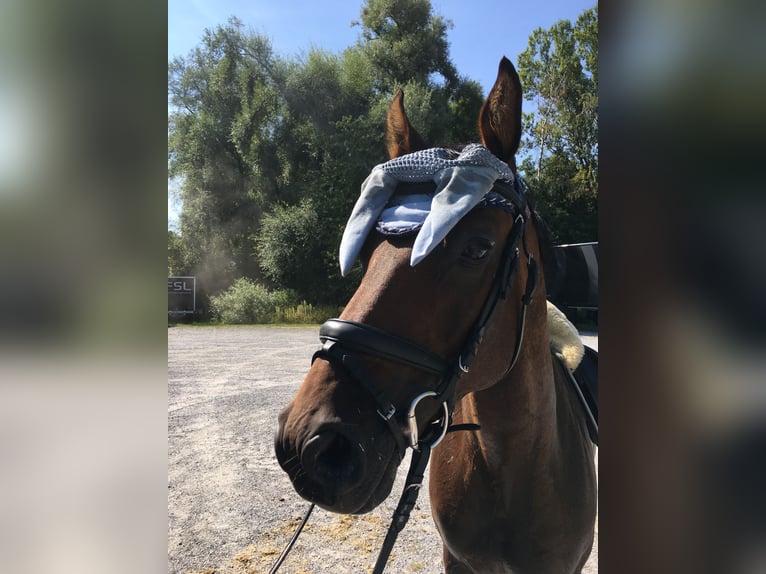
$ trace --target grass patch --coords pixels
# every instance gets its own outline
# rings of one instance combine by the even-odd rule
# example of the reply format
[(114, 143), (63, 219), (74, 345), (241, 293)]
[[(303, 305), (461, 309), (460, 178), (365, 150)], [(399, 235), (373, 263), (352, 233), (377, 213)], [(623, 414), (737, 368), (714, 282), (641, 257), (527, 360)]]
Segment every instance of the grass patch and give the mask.
[(336, 317), (340, 312), (340, 308), (336, 306), (315, 306), (302, 300), (298, 305), (281, 307), (277, 306), (275, 310), (275, 322), (287, 324), (320, 324), (331, 318)]

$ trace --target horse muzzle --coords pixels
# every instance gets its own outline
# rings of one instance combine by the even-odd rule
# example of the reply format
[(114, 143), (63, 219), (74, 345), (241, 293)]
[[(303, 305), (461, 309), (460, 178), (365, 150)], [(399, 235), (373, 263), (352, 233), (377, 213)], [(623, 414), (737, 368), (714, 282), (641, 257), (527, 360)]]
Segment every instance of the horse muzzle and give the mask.
[(275, 451), (278, 462), (290, 479), (296, 492), (305, 499), (329, 511), (346, 514), (356, 514), (370, 511), (386, 498), (390, 492), (400, 459), (393, 443), (381, 428), (381, 436), (363, 436), (354, 425), (324, 421), (310, 426), (303, 432), (297, 432), (289, 425), (292, 404), (280, 413), (278, 430), (275, 436)]

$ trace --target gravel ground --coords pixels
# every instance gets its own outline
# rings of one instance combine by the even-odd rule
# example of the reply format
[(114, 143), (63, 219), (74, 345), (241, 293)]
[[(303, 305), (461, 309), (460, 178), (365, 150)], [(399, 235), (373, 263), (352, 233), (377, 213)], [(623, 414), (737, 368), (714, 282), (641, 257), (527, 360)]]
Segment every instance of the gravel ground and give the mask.
[[(266, 574), (309, 505), (295, 494), (286, 474), (280, 469), (273, 453), (273, 438), (277, 414), (295, 393), (309, 366), (310, 356), (318, 346), (317, 327), (173, 327), (168, 330), (168, 574)], [(286, 574), (370, 572), (400, 492), (410, 455), (402, 463), (391, 497), (373, 512), (360, 516), (338, 516), (317, 508), (280, 572)], [(441, 573), (441, 542), (431, 521), (426, 484), (416, 509), (393, 550), (386, 572), (432, 574)], [(584, 573), (597, 573), (597, 551), (595, 547)], [(598, 349), (597, 337), (590, 333), (584, 338), (587, 344)]]

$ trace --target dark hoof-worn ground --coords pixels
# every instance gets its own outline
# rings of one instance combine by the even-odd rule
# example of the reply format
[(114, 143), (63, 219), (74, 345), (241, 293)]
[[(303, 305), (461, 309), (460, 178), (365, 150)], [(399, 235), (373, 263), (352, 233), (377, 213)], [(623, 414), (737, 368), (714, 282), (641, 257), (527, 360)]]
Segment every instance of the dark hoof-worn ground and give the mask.
[[(168, 573), (265, 574), (289, 538), (308, 504), (297, 496), (274, 458), (272, 446), (277, 414), (292, 397), (308, 369), (311, 355), (318, 345), (318, 327), (170, 327), (168, 337)], [(373, 512), (358, 517), (340, 516), (316, 510), (293, 551), (280, 571), (284, 574), (370, 572), (401, 489), (406, 459), (390, 499)], [(431, 521), (426, 487), (407, 527), (400, 536), (386, 571), (393, 573), (441, 574), (441, 543)], [(595, 547), (585, 571), (589, 574), (597, 572)], [(588, 336), (586, 343), (597, 348), (597, 338)]]

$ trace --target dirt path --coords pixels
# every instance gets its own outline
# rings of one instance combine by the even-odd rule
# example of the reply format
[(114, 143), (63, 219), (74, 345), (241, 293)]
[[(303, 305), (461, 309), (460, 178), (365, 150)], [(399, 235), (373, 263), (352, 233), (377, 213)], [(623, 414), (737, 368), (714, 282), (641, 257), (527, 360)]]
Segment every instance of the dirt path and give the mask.
[[(308, 504), (295, 494), (285, 473), (279, 468), (273, 453), (273, 436), (278, 412), (290, 400), (308, 369), (310, 357), (318, 345), (317, 327), (268, 328), (264, 327), (173, 327), (168, 330), (168, 574), (265, 574), (298, 523)], [(334, 515), (317, 509), (280, 573), (289, 574), (370, 572), (403, 483), (405, 459), (390, 499), (368, 515), (354, 517)], [(386, 572), (432, 574), (441, 573), (441, 543), (431, 521), (428, 496), (422, 496), (394, 550)], [(597, 573), (597, 552), (595, 548), (584, 573)], [(595, 336), (586, 342), (597, 348)]]

